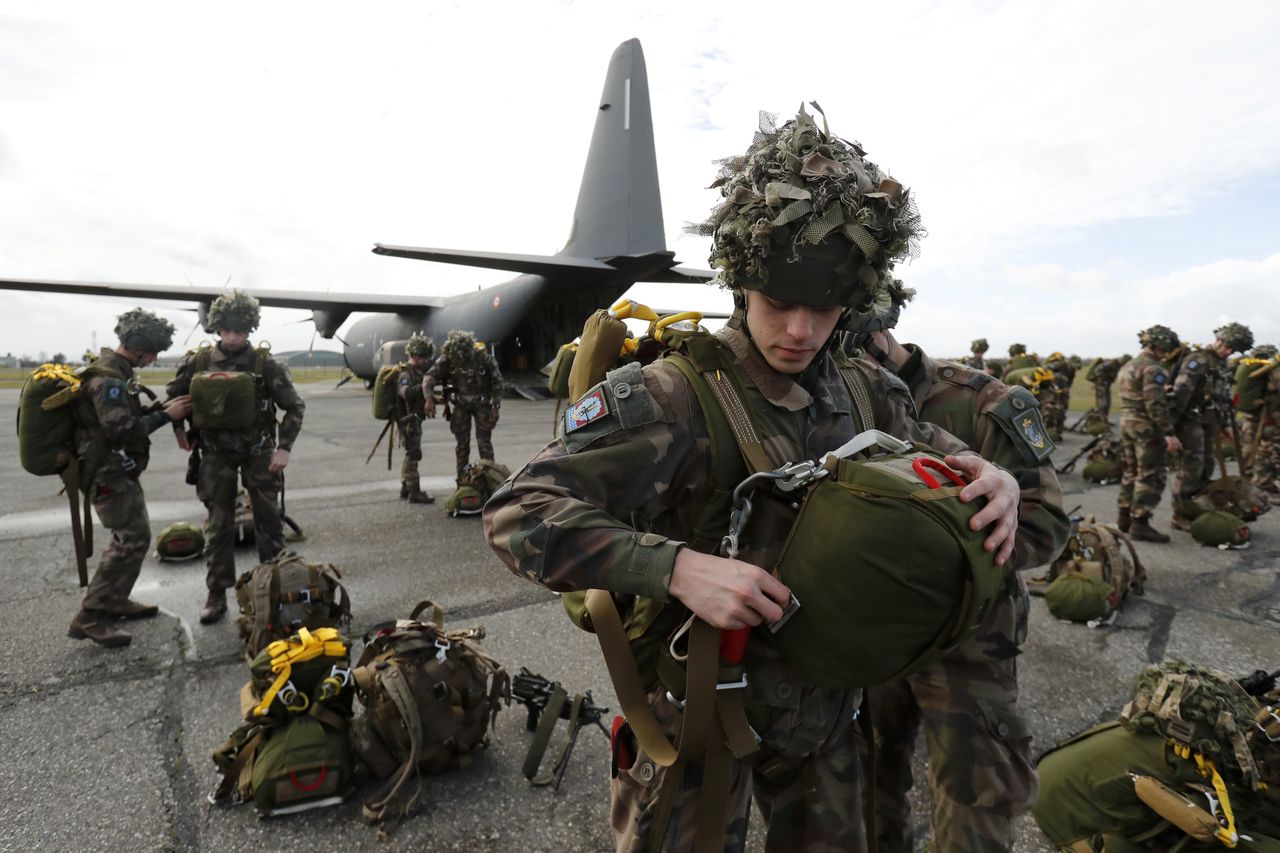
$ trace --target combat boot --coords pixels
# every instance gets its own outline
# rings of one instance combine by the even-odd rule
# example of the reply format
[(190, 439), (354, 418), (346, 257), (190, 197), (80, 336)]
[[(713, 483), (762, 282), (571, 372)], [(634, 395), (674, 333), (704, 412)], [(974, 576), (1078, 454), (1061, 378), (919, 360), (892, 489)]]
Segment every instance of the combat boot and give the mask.
[(1170, 537), (1151, 527), (1148, 516), (1138, 517), (1134, 516), (1132, 520), (1130, 535), (1133, 540), (1164, 544), (1170, 542)]
[(111, 648), (127, 646), (131, 643), (132, 635), (113, 626), (111, 617), (106, 611), (86, 609), (82, 607), (73, 619), (67, 633), (68, 637), (79, 640), (88, 639), (101, 646)]
[(408, 491), (407, 498), (410, 503), (417, 504), (432, 504), (436, 501), (433, 497), (421, 490), (418, 480), (414, 479), (407, 483), (407, 487)]
[(207, 600), (199, 616), (200, 624), (212, 624), (221, 620), (227, 614), (226, 591), (221, 589), (209, 589)]
[(405, 500), (409, 498), (410, 494), (410, 488), (407, 480), (402, 480), (400, 492), (399, 496), (400, 500)]
[(1182, 514), (1175, 513), (1172, 517), (1170, 523), (1172, 528), (1183, 531), (1189, 531), (1191, 528), (1192, 519)]
[(143, 604), (130, 598), (108, 602), (104, 610), (114, 618), (128, 620), (152, 618), (158, 614), (159, 606)]
[(1119, 507), (1117, 515), (1117, 528), (1122, 532), (1127, 533), (1130, 531), (1132, 522), (1131, 509), (1128, 507)]

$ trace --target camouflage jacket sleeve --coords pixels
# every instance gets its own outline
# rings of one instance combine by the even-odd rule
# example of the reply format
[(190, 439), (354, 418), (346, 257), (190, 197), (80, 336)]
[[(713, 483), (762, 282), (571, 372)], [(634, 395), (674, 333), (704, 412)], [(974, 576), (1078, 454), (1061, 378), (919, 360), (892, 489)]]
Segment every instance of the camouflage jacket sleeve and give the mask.
[(170, 399), (190, 393), (190, 388), (192, 376), (191, 357), (191, 352), (188, 352), (179, 363), (174, 378), (166, 386), (166, 399)]
[(1181, 361), (1169, 395), (1170, 416), (1174, 422), (1181, 422), (1191, 409), (1203, 405), (1210, 366), (1210, 362), (1205, 353), (1199, 350), (1191, 350)]
[(484, 354), (488, 384), (487, 394), (493, 406), (500, 407), (503, 388), (503, 378), (498, 363), (492, 352), (487, 349)]
[(82, 393), (87, 393), (107, 446), (114, 449), (124, 447), (130, 437), (141, 424), (145, 434), (151, 433), (169, 420), (163, 411), (154, 411), (144, 414), (135, 414), (135, 404), (131, 398), (126, 382), (111, 376), (100, 376), (89, 379)]
[(1142, 395), (1147, 413), (1150, 418), (1162, 432), (1168, 435), (1174, 432), (1175, 426), (1169, 406), (1166, 391), (1169, 376), (1162, 366), (1155, 364), (1142, 366), (1141, 380), (1142, 384)]
[[(675, 369), (658, 363), (642, 371), (636, 365), (616, 372), (569, 408), (565, 422), (576, 426), (546, 447), (496, 492), (484, 509), (485, 534), (491, 546), (511, 570), (557, 592), (597, 588), (664, 601), (677, 551), (694, 528), (694, 515), (711, 490), (709, 436), (691, 389)], [(615, 391), (624, 370), (631, 390), (621, 400)]]
[(449, 367), (445, 357), (442, 352), (433, 361), (426, 371), (422, 383), (422, 389), (425, 398), (433, 398), (436, 385), (444, 385), (448, 383), (449, 377)]
[(305, 409), (305, 403), (300, 397), (294, 385), (287, 365), (273, 358), (267, 357), (266, 369), (267, 390), (274, 405), (285, 412), (278, 426), (278, 448), (290, 452), (301, 431)]
[(421, 416), (424, 403), (421, 375), (415, 368), (402, 368), (399, 373), (397, 381), (397, 395), (405, 404), (410, 414)]

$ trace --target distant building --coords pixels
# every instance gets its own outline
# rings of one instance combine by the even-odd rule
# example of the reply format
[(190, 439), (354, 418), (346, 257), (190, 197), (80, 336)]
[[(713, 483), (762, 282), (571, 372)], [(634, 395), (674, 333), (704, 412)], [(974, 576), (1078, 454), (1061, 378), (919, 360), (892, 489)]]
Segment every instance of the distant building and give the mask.
[(290, 368), (321, 367), (327, 367), (340, 368), (346, 365), (342, 352), (326, 350), (310, 350), (308, 351), (288, 351), (273, 353), (276, 358), (285, 361)]

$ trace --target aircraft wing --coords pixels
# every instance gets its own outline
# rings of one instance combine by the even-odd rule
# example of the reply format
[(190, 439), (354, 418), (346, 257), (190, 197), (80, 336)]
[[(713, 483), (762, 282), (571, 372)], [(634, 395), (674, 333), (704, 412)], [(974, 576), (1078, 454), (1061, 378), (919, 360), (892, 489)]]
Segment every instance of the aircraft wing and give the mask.
[(389, 245), (377, 243), (372, 251), (376, 254), (478, 267), (573, 280), (584, 278), (629, 278), (634, 281), (666, 283), (700, 283), (708, 281), (715, 275), (712, 271), (673, 266), (671, 252), (659, 252), (636, 256), (620, 256), (604, 260), (563, 255), (550, 256), (470, 251), (436, 248)]
[[(438, 308), (446, 303), (442, 297), (411, 294), (384, 294), (278, 289), (240, 288), (256, 297), (263, 306), (319, 310), (341, 310), (397, 313), (407, 309)], [(222, 287), (63, 281), (0, 278), (0, 290), (8, 290), (186, 301), (208, 303), (228, 290)]]

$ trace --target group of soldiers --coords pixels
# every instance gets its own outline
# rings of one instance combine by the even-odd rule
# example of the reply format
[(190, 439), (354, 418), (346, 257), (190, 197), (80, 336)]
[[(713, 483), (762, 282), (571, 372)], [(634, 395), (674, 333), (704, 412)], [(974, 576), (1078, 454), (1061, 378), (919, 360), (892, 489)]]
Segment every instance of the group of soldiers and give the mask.
[(970, 342), (970, 355), (962, 360), (965, 365), (986, 372), (1010, 385), (1019, 385), (1031, 391), (1037, 398), (1048, 434), (1053, 441), (1060, 442), (1065, 428), (1065, 421), (1070, 402), (1071, 389), (1077, 372), (1082, 366), (1082, 361), (1077, 355), (1067, 356), (1060, 352), (1054, 352), (1042, 361), (1035, 353), (1028, 353), (1025, 343), (1015, 342), (1008, 347), (1009, 358), (1001, 360), (988, 359), (989, 343), (984, 337)]

